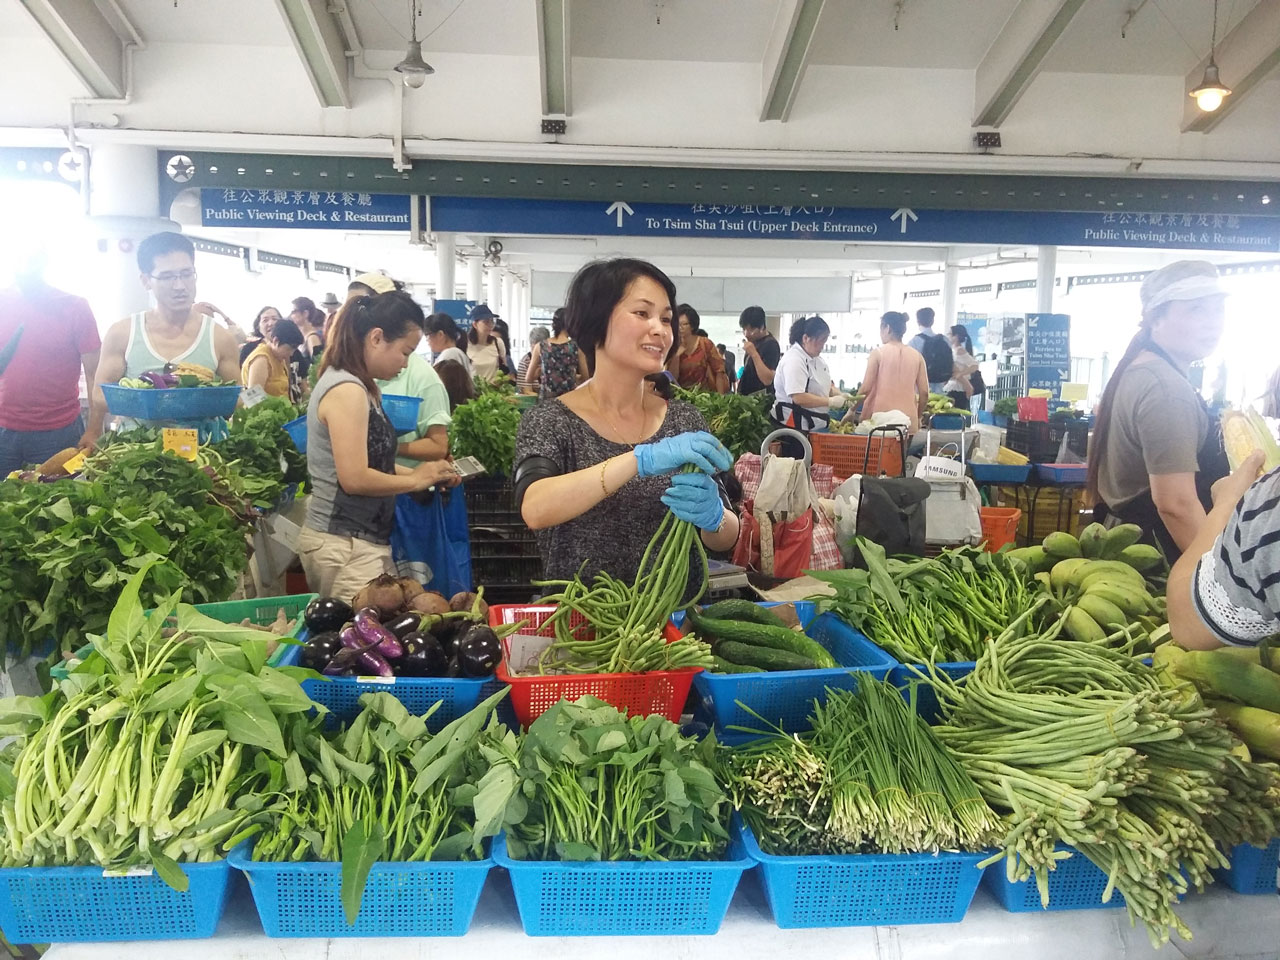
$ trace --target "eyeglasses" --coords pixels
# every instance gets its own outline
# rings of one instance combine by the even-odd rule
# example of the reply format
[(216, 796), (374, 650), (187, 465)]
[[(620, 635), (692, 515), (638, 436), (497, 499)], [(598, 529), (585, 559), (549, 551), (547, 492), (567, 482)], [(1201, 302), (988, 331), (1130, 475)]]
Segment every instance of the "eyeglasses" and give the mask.
[(167, 272), (156, 275), (149, 275), (153, 281), (157, 283), (170, 286), (179, 281), (186, 283), (194, 279), (197, 272), (193, 269), (185, 269), (185, 270), (174, 272)]

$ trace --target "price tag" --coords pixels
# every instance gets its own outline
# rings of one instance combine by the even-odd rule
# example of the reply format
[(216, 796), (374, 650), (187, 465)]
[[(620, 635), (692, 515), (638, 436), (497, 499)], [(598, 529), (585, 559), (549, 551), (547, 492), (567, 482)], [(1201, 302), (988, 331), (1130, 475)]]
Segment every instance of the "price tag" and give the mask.
[(267, 398), (267, 394), (261, 386), (256, 385), (242, 389), (240, 399), (243, 406), (247, 408), (254, 406)]
[(194, 461), (197, 455), (199, 440), (198, 430), (181, 428), (164, 428), (162, 432), (162, 442), (164, 450), (172, 452), (185, 459)]
[(117, 869), (104, 869), (102, 874), (104, 878), (139, 877), (150, 877), (154, 875), (153, 867), (149, 866), (135, 866), (123, 870)]
[(64, 463), (62, 468), (67, 474), (72, 474), (82, 469), (87, 459), (87, 451), (81, 451)]
[(376, 676), (357, 676), (355, 678), (358, 683), (364, 683), (390, 685), (395, 683), (395, 676), (390, 677)]

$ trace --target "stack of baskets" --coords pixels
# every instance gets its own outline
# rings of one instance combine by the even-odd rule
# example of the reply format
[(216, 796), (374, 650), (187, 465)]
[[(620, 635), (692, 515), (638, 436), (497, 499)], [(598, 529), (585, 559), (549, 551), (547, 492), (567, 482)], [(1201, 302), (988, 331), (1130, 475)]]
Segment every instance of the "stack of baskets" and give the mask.
[(514, 489), (509, 478), (483, 476), (468, 480), (465, 485), (468, 513), (473, 583), (485, 586), (485, 598), (493, 603), (527, 602), (537, 591), (532, 582), (543, 578), (543, 569), (536, 539), (524, 522), (516, 505)]

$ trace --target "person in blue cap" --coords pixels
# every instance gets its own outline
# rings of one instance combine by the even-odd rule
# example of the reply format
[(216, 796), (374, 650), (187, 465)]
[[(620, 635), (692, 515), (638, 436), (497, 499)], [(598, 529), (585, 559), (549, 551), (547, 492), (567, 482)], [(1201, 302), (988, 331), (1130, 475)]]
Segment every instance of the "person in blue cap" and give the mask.
[(470, 359), (474, 376), (478, 379), (494, 382), (506, 364), (506, 351), (503, 342), (494, 335), (494, 326), (497, 316), (486, 304), (481, 303), (475, 306), (468, 315), (472, 325), (468, 334), (467, 354)]

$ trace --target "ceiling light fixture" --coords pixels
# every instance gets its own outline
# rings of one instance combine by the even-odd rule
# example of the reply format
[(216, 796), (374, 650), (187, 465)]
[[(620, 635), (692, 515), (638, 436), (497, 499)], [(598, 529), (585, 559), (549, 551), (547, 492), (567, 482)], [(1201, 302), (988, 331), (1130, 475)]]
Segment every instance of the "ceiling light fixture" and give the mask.
[(1205, 112), (1213, 112), (1220, 108), (1226, 96), (1233, 92), (1221, 82), (1218, 67), (1215, 61), (1216, 33), (1218, 6), (1218, 0), (1214, 0), (1212, 37), (1208, 63), (1200, 84), (1190, 92), (1190, 96), (1195, 99), (1198, 107)]
[(419, 13), (419, 0), (410, 0), (411, 36), (405, 58), (394, 66), (394, 70), (402, 75), (403, 84), (407, 87), (416, 89), (422, 87), (427, 76), (434, 73), (434, 68), (423, 59), (420, 42), (417, 37), (416, 30)]

